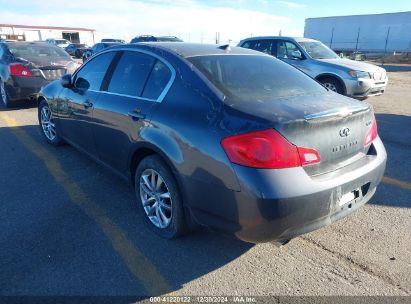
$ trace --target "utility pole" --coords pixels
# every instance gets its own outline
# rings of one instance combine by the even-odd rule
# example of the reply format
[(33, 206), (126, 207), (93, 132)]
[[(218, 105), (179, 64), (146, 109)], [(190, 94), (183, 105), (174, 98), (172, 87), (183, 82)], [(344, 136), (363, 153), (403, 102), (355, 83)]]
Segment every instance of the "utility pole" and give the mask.
[(360, 32), (360, 28), (359, 26), (357, 35), (356, 44), (355, 51), (359, 50), (358, 49), (358, 47)]
[(390, 27), (389, 25), (386, 38), (385, 43), (384, 53), (382, 61), (382, 64), (384, 64), (384, 62), (387, 50), (388, 42), (390, 31)]
[(332, 49), (333, 36), (334, 32), (334, 26), (332, 29), (331, 36), (330, 45), (330, 49)]

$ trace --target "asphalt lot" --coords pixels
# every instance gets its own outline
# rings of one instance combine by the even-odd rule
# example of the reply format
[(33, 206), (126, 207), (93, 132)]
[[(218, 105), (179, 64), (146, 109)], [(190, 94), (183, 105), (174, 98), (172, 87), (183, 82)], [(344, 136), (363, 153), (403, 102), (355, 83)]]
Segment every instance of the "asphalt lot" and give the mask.
[(391, 67), (389, 72), (390, 82), (385, 95), (367, 99), (375, 108), (379, 131), (388, 152), (388, 162), (384, 181), (368, 204), (351, 216), (330, 226), (295, 239), (285, 246), (279, 248), (270, 243), (255, 245), (242, 242), (221, 234), (203, 231), (196, 232), (178, 240), (168, 241), (157, 237), (143, 225), (142, 216), (135, 204), (133, 191), (116, 176), (69, 146), (55, 147), (46, 144), (41, 135), (37, 120), (37, 109), (30, 105), (21, 104), (18, 108), (10, 110), (0, 109), (0, 249), (0, 295), (148, 296), (153, 295), (243, 295), (411, 295), (411, 68)]

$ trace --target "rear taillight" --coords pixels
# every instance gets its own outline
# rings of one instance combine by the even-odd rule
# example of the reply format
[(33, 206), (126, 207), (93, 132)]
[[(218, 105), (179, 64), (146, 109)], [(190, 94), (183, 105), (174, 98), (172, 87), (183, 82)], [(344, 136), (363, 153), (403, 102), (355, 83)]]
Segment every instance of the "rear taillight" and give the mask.
[(221, 143), (225, 151), (231, 162), (248, 167), (261, 168), (276, 168), (274, 169), (295, 167), (312, 164), (320, 162), (320, 157), (317, 151), (313, 149), (295, 146), (272, 128), (267, 130), (259, 131), (242, 134), (228, 137), (223, 139)]
[(32, 74), (23, 64), (17, 63), (11, 63), (9, 67), (11, 76), (16, 76), (31, 77), (32, 75)]
[(375, 140), (378, 135), (377, 125), (375, 117), (373, 117), (372, 124), (371, 128), (369, 129), (365, 138), (364, 145), (364, 146), (368, 146), (370, 144)]

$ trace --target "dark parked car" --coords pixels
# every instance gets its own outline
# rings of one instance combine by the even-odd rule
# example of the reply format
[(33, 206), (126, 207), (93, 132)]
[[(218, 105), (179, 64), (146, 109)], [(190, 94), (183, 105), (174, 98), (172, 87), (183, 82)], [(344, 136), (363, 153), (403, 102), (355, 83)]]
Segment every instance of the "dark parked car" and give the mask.
[(88, 58), (89, 58), (95, 54), (96, 54), (109, 47), (115, 46), (123, 43), (113, 42), (105, 42), (103, 43), (97, 43), (92, 46), (94, 47), (84, 50), (82, 58), (84, 63)]
[(160, 36), (144, 35), (140, 35), (142, 36), (138, 36), (132, 39), (130, 43), (149, 42), (182, 42), (184, 41), (178, 38), (179, 37), (171, 36)]
[(65, 51), (58, 47), (50, 44), (30, 42), (2, 42), (0, 46), (0, 100), (6, 107), (10, 107), (14, 101), (28, 99), (34, 97), (34, 94), (39, 92), (40, 88), (53, 80), (58, 79), (63, 75), (67, 73), (73, 73), (78, 66)]
[(85, 44), (70, 43), (65, 49), (66, 52), (70, 55), (75, 57), (76, 58), (82, 58), (83, 54), (85, 51), (90, 49), (90, 47)]
[(367, 202), (375, 192), (384, 172), (387, 154), (377, 132), (377, 126), (371, 106), (330, 91), (308, 76), (289, 65), (265, 54), (246, 49), (224, 46), (178, 43), (148, 43), (113, 47), (93, 57), (72, 76), (68, 75), (42, 89), (39, 99), (39, 120), (42, 131), (48, 143), (58, 145), (64, 140), (106, 165), (135, 186), (136, 202), (145, 213), (147, 222), (157, 233), (167, 238), (179, 236), (190, 226), (196, 223), (235, 234), (240, 239), (252, 242), (276, 241), (283, 243), (296, 236), (319, 228), (346, 216)]

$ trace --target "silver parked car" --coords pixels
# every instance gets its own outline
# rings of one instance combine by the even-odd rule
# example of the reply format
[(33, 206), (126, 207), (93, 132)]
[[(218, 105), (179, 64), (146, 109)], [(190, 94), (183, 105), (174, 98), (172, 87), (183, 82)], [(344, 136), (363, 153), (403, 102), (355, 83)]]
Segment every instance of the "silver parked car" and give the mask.
[(286, 62), (299, 69), (320, 82), (329, 89), (338, 93), (356, 98), (363, 99), (369, 96), (381, 95), (385, 90), (388, 80), (385, 69), (379, 67), (371, 64), (340, 58), (336, 53), (319, 41), (306, 38), (295, 38), (279, 36), (275, 37), (255, 37), (242, 40), (239, 44), (239, 46), (267, 53), (276, 57)]

